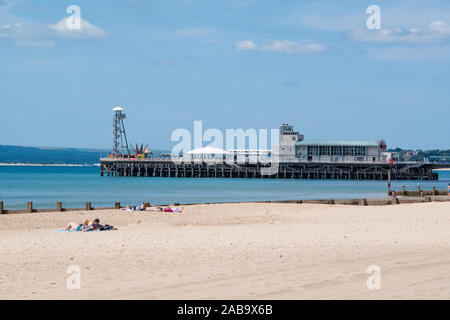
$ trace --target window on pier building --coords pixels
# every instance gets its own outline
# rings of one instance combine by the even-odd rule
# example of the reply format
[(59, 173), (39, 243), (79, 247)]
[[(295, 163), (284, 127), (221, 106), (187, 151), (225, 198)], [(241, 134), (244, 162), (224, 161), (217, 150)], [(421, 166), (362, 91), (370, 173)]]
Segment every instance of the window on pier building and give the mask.
[(314, 155), (318, 156), (319, 154), (319, 146), (309, 146), (307, 147), (308, 153), (309, 156)]
[(330, 146), (320, 146), (320, 155), (330, 155)]
[(355, 149), (355, 156), (365, 156), (366, 154), (366, 147), (362, 146), (356, 146)]
[(342, 151), (341, 146), (332, 146), (331, 149), (331, 154), (334, 155), (341, 155), (342, 153)]
[(344, 146), (343, 149), (343, 155), (346, 156), (353, 156), (354, 154), (354, 147), (352, 146)]

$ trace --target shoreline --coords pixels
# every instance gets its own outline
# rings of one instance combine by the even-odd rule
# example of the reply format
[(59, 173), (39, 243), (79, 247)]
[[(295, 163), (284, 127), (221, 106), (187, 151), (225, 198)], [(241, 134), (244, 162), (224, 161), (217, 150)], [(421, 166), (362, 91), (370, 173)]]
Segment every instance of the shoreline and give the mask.
[[(347, 198), (335, 199), (319, 199), (297, 200), (283, 200), (251, 201), (208, 202), (198, 203), (183, 203), (161, 204), (151, 204), (149, 208), (162, 207), (181, 207), (204, 206), (236, 205), (234, 206), (253, 204), (304, 204), (327, 205), (362, 206), (385, 206), (406, 204), (419, 203), (444, 202), (450, 202), (450, 196), (444, 195), (436, 195), (432, 196), (426, 196), (422, 198), (414, 196), (399, 196), (394, 199), (388, 196), (381, 198), (365, 198), (351, 199)], [(84, 208), (64, 208), (62, 203), (60, 209), (56, 208), (32, 208), (32, 210), (24, 209), (12, 209), (0, 208), (0, 214), (6, 215), (11, 214), (50, 213), (55, 213), (83, 211), (100, 211), (127, 208), (118, 201), (115, 206), (105, 207), (93, 207), (89, 201)], [(132, 211), (136, 212), (140, 211)]]

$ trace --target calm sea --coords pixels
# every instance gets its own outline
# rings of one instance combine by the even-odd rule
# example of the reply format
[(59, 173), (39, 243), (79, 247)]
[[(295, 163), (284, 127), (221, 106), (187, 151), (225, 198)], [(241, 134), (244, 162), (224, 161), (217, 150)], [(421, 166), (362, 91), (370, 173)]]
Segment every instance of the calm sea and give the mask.
[[(4, 202), (5, 209), (25, 209), (27, 201), (33, 201), (35, 208), (54, 208), (57, 201), (62, 201), (64, 207), (84, 207), (85, 202), (91, 201), (94, 206), (113, 206), (116, 201), (126, 204), (137, 205), (145, 201), (155, 204), (220, 202), (279, 200), (378, 197), (385, 197), (387, 189), (387, 182), (383, 181), (312, 180), (243, 179), (216, 179), (164, 178), (100, 177), (98, 167), (48, 167), (0, 166), (0, 200)], [(439, 181), (419, 181), (424, 189), (431, 189), (434, 185), (439, 189), (446, 189), (450, 179), (450, 171), (440, 171), (439, 176)], [(392, 185), (393, 189), (401, 190), (403, 183), (411, 190), (416, 190), (418, 181), (393, 181)]]

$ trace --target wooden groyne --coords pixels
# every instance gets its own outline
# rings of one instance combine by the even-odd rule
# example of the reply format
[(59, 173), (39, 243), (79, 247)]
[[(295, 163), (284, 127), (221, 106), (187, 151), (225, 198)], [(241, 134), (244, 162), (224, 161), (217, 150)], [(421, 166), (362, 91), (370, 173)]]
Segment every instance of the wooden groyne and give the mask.
[(432, 187), (432, 190), (423, 190), (420, 185), (419, 183), (416, 190), (406, 190), (406, 186), (404, 185), (402, 186), (402, 190), (394, 190), (388, 189), (388, 195), (392, 195), (392, 191), (395, 191), (396, 195), (399, 196), (414, 197), (435, 196), (447, 196), (449, 192), (446, 190), (437, 190), (435, 186)]
[(97, 210), (103, 210), (120, 209), (121, 207), (120, 202), (115, 202), (114, 206), (110, 207), (93, 207), (91, 202), (86, 202), (85, 207), (79, 208), (68, 208), (64, 207), (62, 202), (58, 201), (55, 208), (49, 208), (39, 209), (34, 207), (33, 202), (27, 202), (27, 209), (23, 210), (14, 209), (6, 210), (4, 207), (4, 201), (0, 201), (0, 214), (8, 214), (29, 213), (52, 212), (61, 212), (80, 211), (84, 210), (88, 211)]
[(100, 160), (100, 176), (127, 177), (166, 177), (189, 178), (265, 178), (288, 179), (333, 179), (356, 180), (398, 180), (438, 180), (438, 174), (432, 171), (439, 166), (427, 163), (400, 163), (396, 164), (378, 163), (303, 163), (299, 162), (285, 163), (280, 163), (270, 176), (262, 174), (263, 169), (268, 169), (271, 165), (253, 164), (242, 164), (222, 162), (215, 163), (203, 162), (177, 162), (164, 158), (139, 159), (113, 159), (105, 158)]

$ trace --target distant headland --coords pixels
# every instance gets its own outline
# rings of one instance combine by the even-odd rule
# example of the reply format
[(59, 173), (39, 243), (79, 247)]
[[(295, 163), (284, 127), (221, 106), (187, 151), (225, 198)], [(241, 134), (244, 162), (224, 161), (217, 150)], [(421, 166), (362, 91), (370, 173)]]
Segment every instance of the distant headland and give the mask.
[(8, 145), (0, 145), (0, 165), (35, 166), (90, 166), (98, 164), (101, 157), (105, 157), (111, 151), (108, 149), (68, 148), (46, 147), (32, 147)]

